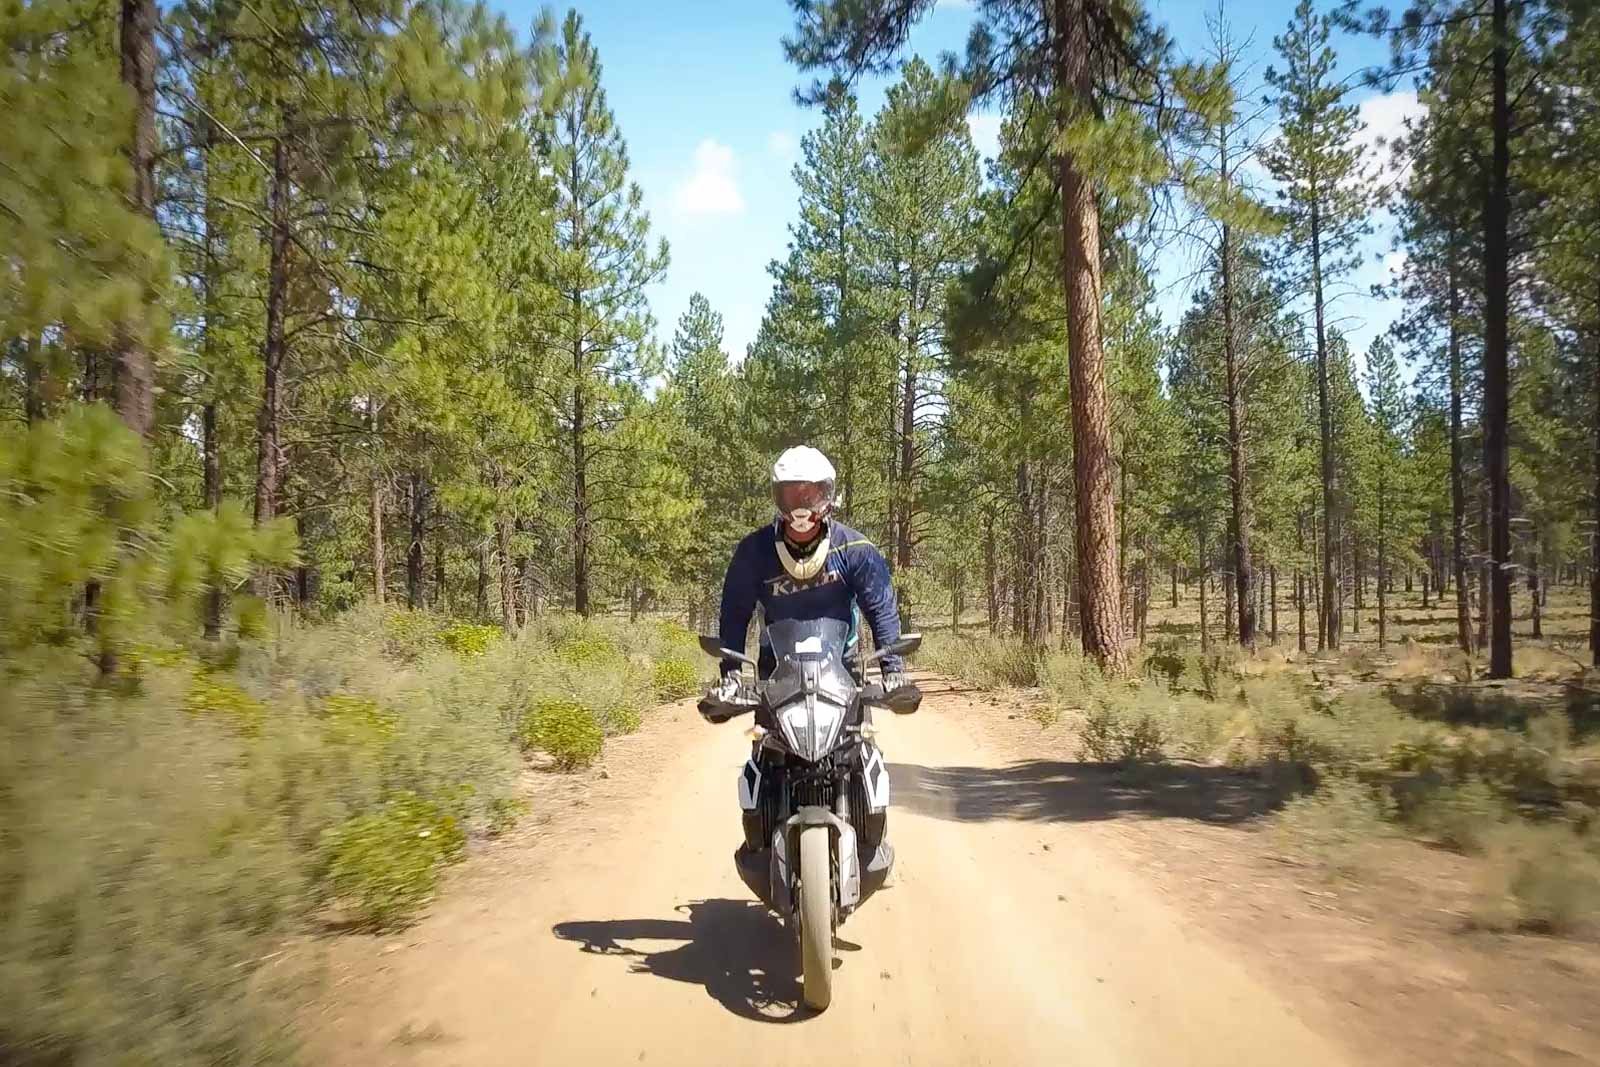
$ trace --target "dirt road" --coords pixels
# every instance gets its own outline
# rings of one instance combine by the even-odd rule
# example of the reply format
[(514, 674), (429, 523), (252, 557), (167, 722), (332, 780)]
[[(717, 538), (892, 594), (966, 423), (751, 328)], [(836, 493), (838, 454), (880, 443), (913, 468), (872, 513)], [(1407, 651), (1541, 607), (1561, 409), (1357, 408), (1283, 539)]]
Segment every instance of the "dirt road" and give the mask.
[(1191, 927), (1075, 817), (1073, 792), (1018, 781), (962, 718), (963, 700), (933, 682), (920, 714), (880, 722), (895, 790), (889, 831), (900, 855), (894, 881), (841, 929), (833, 1007), (817, 1017), (797, 1010), (796, 952), (774, 919), (749, 899), (730, 862), (737, 835), (735, 775), (749, 748), (740, 724), (710, 728), (685, 704), (656, 712), (643, 731), (610, 747), (602, 780), (548, 821), (468, 862), (425, 921), (404, 934), (335, 948), (335, 994), (309, 1027), (314, 1063), (423, 1065), (812, 1063), (843, 1056), (863, 1064), (973, 1065), (1322, 1064), (1346, 1062), (1343, 1054), (1228, 950)]

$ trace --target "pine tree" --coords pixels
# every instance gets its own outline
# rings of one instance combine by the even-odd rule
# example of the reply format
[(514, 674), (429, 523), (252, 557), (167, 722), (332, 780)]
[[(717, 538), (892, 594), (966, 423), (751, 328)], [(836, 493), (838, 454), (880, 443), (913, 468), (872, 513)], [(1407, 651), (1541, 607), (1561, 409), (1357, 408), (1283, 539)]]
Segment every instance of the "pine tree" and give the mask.
[[(1102, 207), (1128, 197), (1157, 170), (1157, 155), (1147, 136), (1143, 104), (1157, 95), (1151, 83), (1162, 65), (1165, 44), (1135, 3), (1124, 0), (986, 0), (971, 36), (960, 83), (936, 100), (934, 111), (958, 114), (971, 101), (1001, 100), (1012, 94), (1042, 103), (1051, 123), (1051, 169), (1059, 199), (1061, 289), (1065, 299), (1073, 438), (1076, 573), (1084, 649), (1111, 671), (1126, 666), (1117, 547), (1114, 464), (1101, 323)], [(785, 48), (800, 70), (827, 68), (853, 75), (890, 68), (917, 20), (933, 8), (934, 1), (795, 0), (798, 28)], [(818, 83), (804, 97), (821, 100), (828, 90)]]
[(1246, 648), (1255, 648), (1257, 590), (1251, 541), (1253, 530), (1253, 495), (1248, 479), (1246, 390), (1258, 353), (1251, 341), (1256, 332), (1246, 320), (1272, 314), (1272, 306), (1246, 305), (1239, 291), (1242, 259), (1252, 242), (1274, 231), (1273, 218), (1240, 175), (1260, 159), (1260, 139), (1251, 116), (1241, 112), (1237, 48), (1229, 39), (1226, 25), (1213, 25), (1213, 63), (1207, 68), (1192, 72), (1181, 82), (1194, 120), (1186, 131), (1190, 158), (1185, 184), (1205, 232), (1201, 239), (1213, 264), (1220, 317), (1217, 333), (1222, 359), (1222, 399), (1226, 409), (1230, 507), (1229, 535), (1239, 643)]
[(629, 505), (618, 494), (628, 481), (631, 453), (641, 442), (627, 433), (629, 420), (637, 415), (638, 390), (657, 365), (644, 289), (667, 269), (666, 242), (652, 249), (640, 188), (628, 181), (628, 155), (603, 92), (599, 58), (575, 11), (566, 17), (557, 42), (543, 53), (541, 80), (554, 103), (550, 161), (556, 187), (554, 252), (546, 275), (556, 303), (554, 318), (541, 342), (552, 359), (561, 359), (559, 402), (572, 521), (570, 537), (574, 610), (587, 617), (593, 610), (592, 583), (597, 542), (607, 528), (626, 519)]
[[(1302, 265), (1295, 278), (1309, 291), (1314, 320), (1321, 443), (1322, 524), (1329, 547), (1339, 543), (1341, 518), (1337, 503), (1341, 490), (1335, 452), (1328, 329), (1328, 291), (1331, 284), (1358, 263), (1357, 243), (1370, 229), (1371, 192), (1363, 169), (1362, 126), (1355, 105), (1343, 102), (1347, 89), (1335, 76), (1336, 56), (1328, 44), (1331, 32), (1330, 18), (1316, 14), (1310, 0), (1300, 0), (1286, 32), (1273, 42), (1286, 67), (1267, 71), (1267, 81), (1275, 92), (1281, 133), (1264, 155), (1269, 170), (1281, 185), (1291, 262)], [(1322, 632), (1331, 648), (1339, 646), (1341, 599), (1336, 590), (1334, 551), (1322, 555)]]

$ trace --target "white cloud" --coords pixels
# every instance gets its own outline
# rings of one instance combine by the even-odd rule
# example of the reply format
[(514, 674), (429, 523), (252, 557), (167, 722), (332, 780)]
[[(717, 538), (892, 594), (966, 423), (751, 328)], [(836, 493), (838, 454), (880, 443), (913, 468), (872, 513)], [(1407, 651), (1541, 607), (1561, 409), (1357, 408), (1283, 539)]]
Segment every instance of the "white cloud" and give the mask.
[(1370, 164), (1375, 165), (1386, 178), (1404, 179), (1403, 168), (1395, 168), (1392, 153), (1394, 144), (1407, 134), (1407, 121), (1414, 122), (1427, 114), (1415, 91), (1400, 90), (1370, 97), (1359, 104), (1359, 116), (1365, 126), (1361, 140), (1367, 148), (1367, 159)]
[(967, 118), (967, 124), (974, 143), (980, 155), (984, 158), (993, 158), (999, 154), (999, 138), (1003, 117), (997, 113), (984, 114), (970, 113)]
[(769, 154), (781, 162), (787, 163), (795, 159), (798, 153), (798, 143), (793, 134), (783, 130), (778, 130), (769, 134), (767, 145)]
[(695, 149), (692, 172), (674, 188), (672, 200), (673, 210), (679, 215), (694, 216), (737, 215), (744, 211), (745, 205), (735, 177), (735, 156), (732, 148), (707, 137)]

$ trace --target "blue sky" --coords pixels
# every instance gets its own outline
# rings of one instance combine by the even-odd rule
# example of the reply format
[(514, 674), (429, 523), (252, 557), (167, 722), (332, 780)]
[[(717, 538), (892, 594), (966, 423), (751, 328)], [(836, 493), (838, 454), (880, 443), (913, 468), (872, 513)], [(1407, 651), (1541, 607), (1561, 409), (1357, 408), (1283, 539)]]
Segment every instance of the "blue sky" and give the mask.
[[(655, 232), (668, 238), (672, 261), (665, 281), (651, 289), (650, 300), (664, 341), (695, 291), (702, 291), (725, 319), (727, 350), (738, 359), (757, 332), (770, 290), (769, 262), (784, 256), (797, 204), (792, 172), (802, 135), (820, 119), (817, 112), (794, 105), (792, 91), (803, 79), (783, 58), (780, 40), (793, 23), (786, 0), (588, 0), (577, 5), (602, 60), (602, 82), (630, 152), (633, 178), (640, 184)], [(1237, 0), (1226, 9), (1237, 36), (1251, 39), (1257, 79), (1270, 58), (1272, 36), (1282, 31), (1293, 6), (1287, 1)], [(1385, 264), (1374, 263), (1364, 268), (1334, 311), (1360, 352), (1396, 311), (1359, 293), (1388, 272)], [(930, 57), (963, 44), (974, 10), (961, 0), (942, 0), (915, 32), (910, 50)], [(1199, 54), (1209, 41), (1205, 17), (1216, 5), (1167, 0), (1150, 6), (1184, 51)], [(1169, 322), (1187, 305), (1193, 262), (1184, 251), (1171, 248), (1158, 263), (1161, 309)], [(1414, 95), (1399, 93), (1364, 100), (1363, 111), (1377, 134), (1398, 132), (1400, 118), (1414, 109)], [(1381, 47), (1371, 40), (1340, 41), (1340, 59), (1349, 66), (1381, 57)], [(992, 153), (999, 116), (979, 114), (970, 122), (980, 152)], [(497, 0), (516, 26), (526, 29), (540, 5), (529, 0)], [(861, 86), (861, 109), (869, 116), (880, 106), (888, 79)], [(1387, 235), (1379, 233), (1368, 245), (1374, 259), (1387, 251)]]

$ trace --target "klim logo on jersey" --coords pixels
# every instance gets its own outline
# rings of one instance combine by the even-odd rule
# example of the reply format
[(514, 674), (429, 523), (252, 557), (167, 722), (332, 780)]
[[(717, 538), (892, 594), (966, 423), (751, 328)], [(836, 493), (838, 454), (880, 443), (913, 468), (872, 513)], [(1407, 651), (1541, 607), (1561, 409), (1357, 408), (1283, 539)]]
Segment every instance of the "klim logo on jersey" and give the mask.
[(822, 587), (842, 580), (839, 574), (830, 570), (825, 570), (815, 578), (807, 580), (798, 580), (786, 575), (767, 580), (773, 596), (786, 596)]

